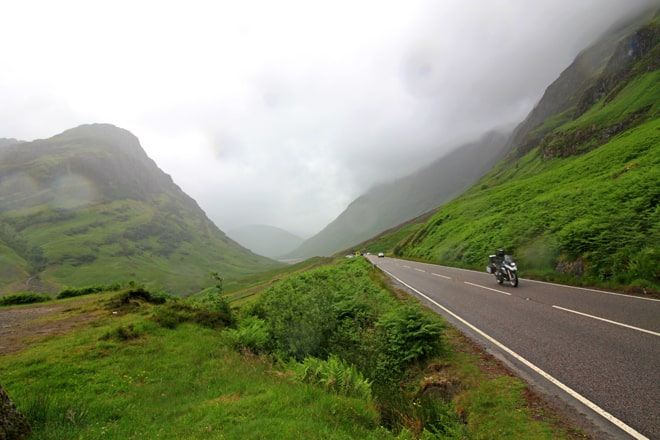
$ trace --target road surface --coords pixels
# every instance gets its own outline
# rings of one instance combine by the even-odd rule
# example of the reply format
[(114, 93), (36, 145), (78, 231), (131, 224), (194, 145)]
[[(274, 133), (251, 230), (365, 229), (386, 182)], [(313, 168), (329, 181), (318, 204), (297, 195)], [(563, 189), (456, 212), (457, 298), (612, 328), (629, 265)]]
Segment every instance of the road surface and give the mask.
[(534, 388), (555, 399), (559, 398), (579, 412), (580, 416), (597, 429), (599, 438), (660, 439), (660, 300), (650, 299), (521, 279), (518, 287), (497, 284), (493, 275), (480, 272), (368, 255), (367, 258), (424, 302), (514, 370)]

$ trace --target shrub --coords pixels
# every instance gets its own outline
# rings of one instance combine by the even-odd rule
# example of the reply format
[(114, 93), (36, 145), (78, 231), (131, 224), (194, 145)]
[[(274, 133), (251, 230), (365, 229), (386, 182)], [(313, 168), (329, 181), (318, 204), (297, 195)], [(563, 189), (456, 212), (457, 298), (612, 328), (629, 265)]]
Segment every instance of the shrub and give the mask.
[(19, 293), (13, 294), (0, 298), (0, 306), (18, 305), (45, 302), (51, 300), (51, 296), (40, 294), (36, 292), (21, 292)]
[(318, 279), (312, 280), (307, 273), (288, 280), (270, 289), (261, 296), (261, 303), (268, 324), (271, 343), (277, 353), (285, 359), (293, 358), (301, 360), (308, 356), (322, 356), (327, 347), (327, 343), (335, 326), (330, 293), (324, 289), (322, 282), (317, 284)]
[(127, 341), (137, 339), (140, 337), (140, 332), (135, 329), (134, 325), (130, 324), (126, 326), (120, 326), (108, 332), (100, 339), (104, 340), (108, 340)]
[(228, 299), (224, 296), (218, 293), (208, 293), (199, 299), (194, 300), (193, 305), (196, 307), (212, 312), (216, 312), (225, 317), (226, 325), (233, 325), (235, 322), (235, 318)]
[(255, 316), (248, 316), (240, 321), (237, 329), (226, 329), (223, 334), (227, 341), (233, 348), (241, 350), (247, 349), (254, 353), (259, 353), (266, 349), (269, 338), (267, 325), (265, 321)]
[(233, 316), (223, 311), (211, 310), (203, 308), (198, 305), (177, 301), (173, 301), (161, 307), (154, 313), (153, 318), (159, 325), (171, 329), (175, 328), (180, 324), (186, 322), (194, 323), (209, 328), (218, 329), (230, 326), (233, 322)]
[(402, 306), (384, 314), (376, 324), (379, 347), (379, 352), (377, 364), (377, 377), (384, 381), (399, 380), (406, 366), (416, 361), (427, 359), (439, 353), (442, 346), (442, 335), (443, 325), (439, 317), (421, 311), (419, 307), (409, 306)]

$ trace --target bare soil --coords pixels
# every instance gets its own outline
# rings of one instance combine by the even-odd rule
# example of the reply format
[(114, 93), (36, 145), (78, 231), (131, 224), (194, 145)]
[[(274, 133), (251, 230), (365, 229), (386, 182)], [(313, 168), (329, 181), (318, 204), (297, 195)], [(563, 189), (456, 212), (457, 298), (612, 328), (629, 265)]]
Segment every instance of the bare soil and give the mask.
[(88, 298), (64, 303), (26, 306), (22, 307), (0, 308), (0, 355), (16, 352), (26, 347), (31, 343), (44, 337), (49, 337), (64, 334), (99, 317), (99, 312), (81, 312), (81, 306), (92, 301), (92, 299)]

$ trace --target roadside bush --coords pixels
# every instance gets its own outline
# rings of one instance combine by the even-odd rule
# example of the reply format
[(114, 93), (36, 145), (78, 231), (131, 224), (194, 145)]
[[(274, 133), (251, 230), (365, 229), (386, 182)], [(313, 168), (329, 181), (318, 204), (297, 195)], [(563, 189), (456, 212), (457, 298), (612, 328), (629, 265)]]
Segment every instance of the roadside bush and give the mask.
[(292, 359), (299, 361), (309, 357), (328, 359), (333, 355), (341, 356), (341, 360), (355, 366), (371, 380), (379, 384), (390, 384), (401, 379), (406, 368), (418, 361), (422, 361), (440, 352), (443, 327), (441, 317), (422, 311), (419, 305), (400, 301), (390, 292), (379, 286), (369, 277), (371, 267), (364, 259), (350, 259), (336, 265), (323, 267), (290, 278), (268, 289), (249, 309), (255, 316), (244, 325), (239, 321), (239, 330), (231, 335), (236, 346), (241, 346), (241, 339), (267, 333), (268, 342), (258, 341), (258, 349), (265, 348), (285, 361)]
[(293, 358), (301, 360), (308, 356), (315, 356), (322, 357), (327, 354), (327, 343), (335, 327), (336, 322), (334, 317), (330, 292), (326, 290), (322, 279), (324, 275), (319, 276), (307, 273), (289, 279), (284, 282), (273, 287), (264, 293), (260, 299), (268, 327), (270, 343), (277, 355), (285, 359)]
[(400, 380), (405, 368), (414, 362), (427, 359), (440, 353), (442, 345), (442, 335), (443, 325), (439, 317), (421, 311), (419, 307), (409, 306), (402, 306), (383, 315), (376, 325), (377, 338), (379, 346), (376, 370), (378, 378), (384, 382)]
[(52, 299), (50, 296), (37, 293), (38, 292), (21, 292), (19, 293), (13, 294), (6, 296), (0, 298), (0, 306), (18, 305), (27, 304), (37, 303), (49, 301)]

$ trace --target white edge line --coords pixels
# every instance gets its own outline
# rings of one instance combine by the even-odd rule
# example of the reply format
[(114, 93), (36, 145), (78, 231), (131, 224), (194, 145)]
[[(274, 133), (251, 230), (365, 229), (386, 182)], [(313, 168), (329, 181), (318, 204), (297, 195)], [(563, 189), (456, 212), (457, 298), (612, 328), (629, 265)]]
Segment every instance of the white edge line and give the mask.
[(660, 333), (655, 332), (641, 328), (614, 321), (585, 313), (570, 309), (555, 305), (552, 305), (553, 308), (576, 314), (598, 320), (608, 323), (624, 327), (638, 331), (647, 333), (656, 336), (660, 336)]
[(614, 416), (572, 389), (515, 352), (454, 313), (418, 290), (401, 280), (389, 272), (381, 268), (384, 272), (432, 303), (480, 335), (547, 380), (564, 391), (583, 404), (633, 437), (638, 440), (651, 440), (623, 422)]
[(493, 291), (499, 293), (504, 294), (509, 296), (513, 295), (511, 293), (495, 289), (480, 285), (465, 281), (464, 282), (464, 283), (472, 286), (477, 287), (484, 289)]
[(440, 277), (446, 279), (450, 279), (452, 278), (448, 276), (435, 273), (432, 272), (432, 275)]

